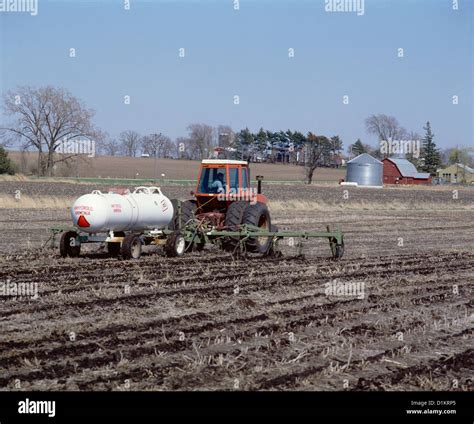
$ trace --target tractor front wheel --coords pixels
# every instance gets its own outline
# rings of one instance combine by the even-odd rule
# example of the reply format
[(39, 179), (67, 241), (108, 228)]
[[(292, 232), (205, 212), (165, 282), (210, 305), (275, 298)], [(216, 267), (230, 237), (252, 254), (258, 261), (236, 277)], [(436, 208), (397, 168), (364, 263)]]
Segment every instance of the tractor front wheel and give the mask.
[(183, 255), (186, 249), (186, 242), (184, 237), (181, 232), (175, 231), (168, 236), (164, 249), (165, 252), (168, 257), (179, 257)]
[[(179, 231), (183, 231), (186, 224), (190, 221), (194, 219), (197, 211), (197, 206), (196, 202), (192, 200), (188, 200), (184, 202), (181, 202), (181, 223), (178, 213), (178, 200), (174, 199), (173, 198), (172, 202), (174, 210), (174, 214), (173, 219), (169, 226), (171, 230)], [(190, 243), (186, 243), (186, 250), (190, 251), (195, 250), (201, 250), (205, 247), (199, 241), (195, 241)]]
[(195, 218), (195, 214), (197, 209), (196, 201), (188, 200), (184, 202), (181, 202), (181, 224), (178, 215), (178, 200), (174, 199), (170, 202), (172, 202), (174, 210), (174, 214), (172, 222), (170, 224), (170, 229), (175, 230), (182, 230), (181, 227), (191, 220)]

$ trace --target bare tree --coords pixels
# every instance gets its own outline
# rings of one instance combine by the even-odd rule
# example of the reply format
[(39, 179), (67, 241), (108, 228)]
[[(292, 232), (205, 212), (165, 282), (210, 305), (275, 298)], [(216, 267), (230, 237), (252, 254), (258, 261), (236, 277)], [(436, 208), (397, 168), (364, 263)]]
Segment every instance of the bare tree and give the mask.
[(136, 156), (140, 146), (141, 137), (139, 133), (131, 130), (127, 130), (120, 133), (119, 138), (120, 146), (122, 151), (125, 156), (135, 157)]
[(380, 141), (401, 140), (407, 135), (407, 131), (400, 125), (395, 117), (382, 114), (372, 115), (366, 119), (365, 123), (367, 132), (370, 134), (376, 135)]
[(120, 151), (120, 144), (118, 143), (116, 139), (111, 139), (109, 140), (108, 140), (102, 144), (102, 150), (106, 156), (115, 156), (119, 155)]
[(313, 175), (318, 166), (323, 162), (324, 158), (328, 156), (331, 150), (331, 142), (327, 137), (323, 136), (317, 136), (311, 132), (309, 132), (306, 138), (305, 147), (305, 168), (306, 184), (312, 184)]
[(235, 135), (235, 133), (230, 126), (226, 125), (219, 125), (217, 128), (217, 134), (218, 146), (224, 149), (231, 147), (234, 147)]
[(20, 142), (24, 149), (32, 147), (38, 151), (38, 174), (43, 175), (52, 175), (55, 163), (65, 161), (81, 153), (72, 149), (67, 153), (59, 156), (54, 153), (66, 142), (70, 144), (81, 139), (89, 141), (98, 141), (103, 138), (103, 134), (93, 126), (92, 121), (94, 111), (85, 107), (83, 103), (66, 90), (49, 86), (41, 88), (34, 88), (26, 86), (18, 88), (15, 92), (9, 91), (3, 96), (3, 110), (6, 116), (12, 117), (13, 122), (0, 128), (4, 134), (8, 136), (7, 142)]
[(204, 124), (192, 124), (187, 127), (189, 133), (190, 155), (192, 159), (200, 159), (207, 158), (209, 154), (214, 146), (214, 130), (211, 126)]
[(176, 157), (179, 159), (191, 159), (191, 157), (189, 153), (190, 151), (190, 141), (188, 138), (182, 137), (178, 137), (175, 141)]
[(165, 137), (165, 140), (162, 146), (162, 157), (165, 158), (172, 158), (174, 153), (175, 147), (175, 145), (169, 137)]
[(170, 156), (174, 146), (169, 137), (166, 136), (161, 133), (156, 134), (151, 134), (142, 138), (141, 142), (142, 152), (151, 156), (161, 158)]

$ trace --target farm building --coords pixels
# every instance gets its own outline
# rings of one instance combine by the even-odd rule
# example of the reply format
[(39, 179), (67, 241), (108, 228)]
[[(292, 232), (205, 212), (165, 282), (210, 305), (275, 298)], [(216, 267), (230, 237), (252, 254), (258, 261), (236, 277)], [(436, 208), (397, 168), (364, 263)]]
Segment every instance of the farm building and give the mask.
[(444, 179), (446, 182), (453, 183), (465, 183), (470, 184), (474, 183), (474, 169), (460, 163), (459, 163), (448, 166), (447, 168), (437, 170), (437, 176)]
[(386, 158), (382, 160), (383, 166), (383, 184), (430, 184), (432, 180), (430, 173), (419, 173), (414, 165), (406, 159), (396, 158)]
[(346, 182), (350, 182), (357, 183), (357, 185), (364, 186), (381, 187), (382, 185), (383, 163), (366, 153), (364, 153), (347, 162), (347, 167)]

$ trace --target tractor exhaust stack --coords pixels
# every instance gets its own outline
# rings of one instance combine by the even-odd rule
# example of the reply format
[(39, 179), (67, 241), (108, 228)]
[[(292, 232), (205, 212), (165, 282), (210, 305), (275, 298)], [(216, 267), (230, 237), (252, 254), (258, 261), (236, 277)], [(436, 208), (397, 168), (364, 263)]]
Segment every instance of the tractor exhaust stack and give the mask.
[(262, 181), (264, 177), (260, 175), (258, 175), (257, 177), (256, 175), (257, 183), (257, 192), (258, 194), (262, 194)]

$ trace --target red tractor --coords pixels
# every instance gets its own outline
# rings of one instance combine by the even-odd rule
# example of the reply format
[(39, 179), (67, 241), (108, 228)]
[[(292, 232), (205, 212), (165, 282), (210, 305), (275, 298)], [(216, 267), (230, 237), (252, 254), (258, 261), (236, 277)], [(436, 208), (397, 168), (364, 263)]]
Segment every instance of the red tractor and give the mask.
[[(173, 227), (177, 229), (194, 219), (206, 223), (215, 230), (238, 231), (242, 224), (254, 226), (264, 231), (277, 231), (276, 227), (271, 225), (271, 219), (267, 204), (267, 199), (261, 192), (261, 182), (263, 177), (257, 177), (258, 187), (256, 191), (250, 187), (250, 170), (247, 161), (221, 159), (208, 159), (202, 161), (196, 190), (190, 193), (196, 198), (181, 203), (181, 223), (177, 223), (178, 215), (175, 216)], [(249, 237), (245, 242), (246, 251), (260, 253), (268, 252), (272, 238), (267, 236)], [(240, 238), (228, 236), (223, 239), (222, 246), (225, 250), (233, 251), (239, 243)], [(204, 248), (204, 243), (194, 243), (196, 249)]]

